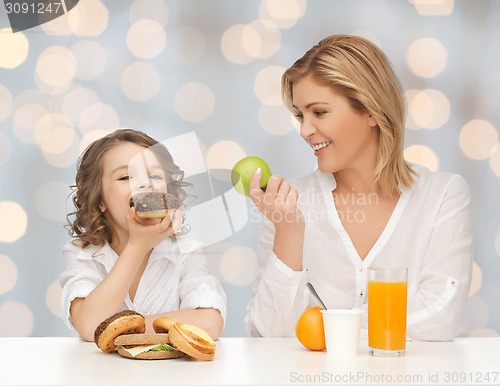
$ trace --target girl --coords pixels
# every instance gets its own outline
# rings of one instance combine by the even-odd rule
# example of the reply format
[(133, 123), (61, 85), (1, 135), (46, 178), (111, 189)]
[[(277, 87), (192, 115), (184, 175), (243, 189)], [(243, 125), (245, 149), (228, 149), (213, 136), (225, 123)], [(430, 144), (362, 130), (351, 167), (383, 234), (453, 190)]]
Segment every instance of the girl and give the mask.
[(86, 341), (92, 341), (95, 328), (102, 321), (122, 309), (131, 309), (145, 315), (147, 331), (152, 331), (152, 321), (160, 316), (170, 316), (182, 322), (196, 325), (205, 330), (215, 339), (219, 338), (226, 316), (226, 296), (219, 282), (207, 272), (205, 258), (196, 245), (175, 236), (182, 228), (183, 216), (180, 209), (161, 220), (142, 220), (136, 217), (134, 209), (129, 206), (130, 197), (137, 192), (160, 191), (172, 193), (182, 200), (185, 196), (183, 173), (174, 162), (165, 146), (141, 132), (128, 129), (120, 129), (92, 143), (79, 158), (73, 202), (76, 210), (68, 216), (69, 230), (72, 240), (64, 247), (65, 271), (59, 278), (62, 288), (63, 318), (70, 328), (74, 328)]
[(261, 227), (259, 254), (260, 268), (255, 284), (253, 299), (247, 308), (246, 323), (249, 334), (257, 336), (293, 336), (296, 321), (304, 309), (315, 304), (306, 287), (306, 282), (311, 281), (329, 308), (366, 308), (367, 288), (367, 267), (372, 266), (408, 266), (408, 305), (407, 334), (413, 339), (450, 341), (460, 330), (471, 279), (472, 241), (469, 189), (463, 177), (442, 172), (431, 172), (423, 167), (409, 164), (403, 159), (403, 140), (405, 105), (401, 86), (388, 60), (378, 47), (361, 37), (338, 35), (326, 38), (313, 47), (282, 76), (282, 92), (285, 103), (300, 123), (300, 133), (317, 158), (319, 170), (287, 182), (277, 175), (270, 178), (265, 192), (259, 189), (260, 171), (255, 171), (250, 184), (250, 197), (265, 217)]

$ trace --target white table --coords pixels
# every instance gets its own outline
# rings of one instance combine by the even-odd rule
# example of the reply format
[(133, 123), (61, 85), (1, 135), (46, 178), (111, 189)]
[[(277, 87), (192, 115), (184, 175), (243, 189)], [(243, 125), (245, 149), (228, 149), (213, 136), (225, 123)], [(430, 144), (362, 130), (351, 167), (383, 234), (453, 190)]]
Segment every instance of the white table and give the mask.
[(490, 338), (458, 338), (453, 342), (441, 343), (407, 342), (407, 356), (396, 358), (381, 358), (367, 355), (367, 340), (360, 341), (360, 355), (352, 358), (329, 358), (325, 352), (314, 352), (304, 349), (295, 338), (221, 338), (217, 343), (217, 352), (214, 361), (206, 362), (183, 358), (169, 360), (149, 361), (125, 359), (116, 354), (104, 354), (92, 343), (84, 342), (77, 338), (33, 338), (0, 338), (0, 385), (141, 385), (145, 384), (198, 385), (326, 385), (330, 384), (373, 385), (391, 384), (396, 385), (472, 385), (500, 385), (500, 337)]

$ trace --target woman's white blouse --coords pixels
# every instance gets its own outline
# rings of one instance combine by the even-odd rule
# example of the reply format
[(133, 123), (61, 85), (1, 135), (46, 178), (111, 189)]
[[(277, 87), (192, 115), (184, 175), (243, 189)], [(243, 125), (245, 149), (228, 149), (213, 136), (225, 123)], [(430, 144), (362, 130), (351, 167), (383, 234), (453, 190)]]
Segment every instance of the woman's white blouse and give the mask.
[[(328, 308), (364, 308), (363, 328), (366, 328), (367, 270), (368, 266), (408, 266), (408, 301), (407, 334), (412, 339), (442, 341), (451, 340), (460, 331), (471, 278), (473, 241), (470, 208), (470, 196), (468, 184), (461, 176), (442, 172), (432, 172), (418, 165), (412, 165), (418, 175), (412, 188), (402, 192), (397, 204), (383, 232), (364, 260), (360, 258), (341, 222), (333, 200), (332, 191), (337, 187), (333, 173), (326, 174), (319, 171), (291, 180), (291, 184), (299, 193), (298, 205), (306, 221), (302, 271), (293, 271), (273, 254), (274, 227), (266, 218), (262, 218), (259, 242), (259, 267), (253, 290), (253, 297), (247, 308), (245, 321), (247, 332), (253, 336), (294, 336), (296, 321), (304, 309), (319, 304), (310, 294), (305, 284), (309, 281), (313, 284)], [(362, 221), (362, 213), (351, 212), (351, 221)], [(377, 196), (367, 197), (355, 199), (375, 200)]]
[[(182, 309), (194, 309), (199, 307), (219, 309), (225, 322), (226, 318), (226, 295), (219, 281), (208, 273), (205, 255), (190, 241), (167, 239), (156, 246), (153, 250), (139, 284), (133, 302), (127, 294), (121, 309), (134, 310), (145, 315), (150, 315)], [(59, 279), (62, 289), (62, 318), (69, 327), (73, 329), (70, 313), (71, 302), (77, 297), (84, 298), (90, 294), (111, 270), (118, 258), (116, 253), (107, 243), (100, 249), (94, 246), (83, 249), (74, 245), (70, 241), (63, 249), (65, 268)]]

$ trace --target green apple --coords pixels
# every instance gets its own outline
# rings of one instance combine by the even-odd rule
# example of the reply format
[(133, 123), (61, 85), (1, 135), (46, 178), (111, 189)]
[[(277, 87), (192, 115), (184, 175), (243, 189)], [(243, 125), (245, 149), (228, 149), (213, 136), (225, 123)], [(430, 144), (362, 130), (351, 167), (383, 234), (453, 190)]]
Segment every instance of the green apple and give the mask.
[(262, 168), (261, 188), (266, 188), (268, 180), (272, 174), (270, 168), (264, 160), (256, 156), (249, 156), (237, 162), (232, 169), (231, 177), (232, 183), (236, 190), (242, 195), (249, 196), (249, 185), (250, 179), (254, 171), (258, 168)]

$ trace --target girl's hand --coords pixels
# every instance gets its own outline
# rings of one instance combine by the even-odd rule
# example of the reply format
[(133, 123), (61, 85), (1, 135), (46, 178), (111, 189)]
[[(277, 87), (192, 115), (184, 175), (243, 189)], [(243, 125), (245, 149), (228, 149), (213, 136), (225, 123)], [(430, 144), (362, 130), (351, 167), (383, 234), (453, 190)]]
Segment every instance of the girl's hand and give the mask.
[(145, 219), (137, 217), (134, 208), (131, 207), (127, 215), (129, 238), (128, 242), (147, 252), (162, 241), (172, 236), (181, 229), (183, 220), (182, 210), (178, 209), (173, 211), (169, 210), (166, 217), (160, 220), (158, 219)]
[(258, 168), (252, 175), (249, 184), (249, 195), (252, 200), (258, 209), (274, 224), (276, 231), (283, 229), (303, 228), (304, 224), (304, 218), (297, 206), (298, 194), (296, 190), (291, 187), (289, 183), (280, 176), (272, 176), (269, 178), (265, 192), (260, 187), (260, 183), (262, 175), (262, 171)]

